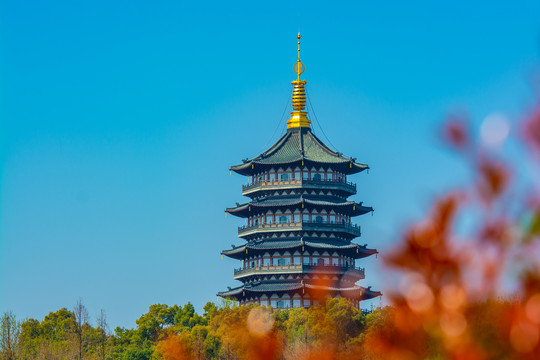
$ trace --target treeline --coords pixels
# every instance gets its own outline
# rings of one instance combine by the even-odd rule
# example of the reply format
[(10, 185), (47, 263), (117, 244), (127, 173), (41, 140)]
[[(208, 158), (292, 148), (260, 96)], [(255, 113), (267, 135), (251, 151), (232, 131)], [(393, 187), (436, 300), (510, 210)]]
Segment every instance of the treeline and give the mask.
[(138, 360), (161, 359), (247, 359), (254, 346), (273, 358), (278, 358), (320, 347), (335, 351), (353, 346), (361, 341), (361, 336), (386, 310), (380, 309), (366, 316), (345, 300), (333, 299), (322, 305), (308, 309), (299, 308), (280, 310), (256, 306), (237, 306), (227, 302), (219, 305), (209, 302), (204, 306), (204, 312), (199, 316), (191, 303), (181, 306), (151, 305), (148, 312), (139, 318), (134, 329), (119, 327), (109, 331), (103, 310), (95, 321), (90, 321), (85, 307), (79, 301), (72, 310), (62, 308), (49, 314), (41, 321), (30, 319), (18, 321), (12, 313), (4, 313), (1, 322), (1, 348), (2, 360), (59, 359), (81, 359)]
[[(3, 314), (1, 324), (1, 360), (46, 360), (64, 359), (139, 360), (162, 359), (167, 360), (198, 359), (378, 359), (387, 349), (381, 348), (386, 341), (398, 342), (404, 339), (400, 331), (399, 315), (394, 307), (377, 308), (371, 314), (365, 314), (353, 307), (348, 301), (341, 299), (331, 299), (321, 305), (307, 309), (299, 308), (280, 310), (258, 306), (236, 306), (229, 302), (218, 306), (210, 302), (206, 304), (202, 316), (196, 313), (192, 304), (170, 306), (159, 304), (149, 306), (149, 311), (136, 321), (137, 327), (133, 329), (118, 327), (109, 332), (103, 310), (94, 323), (90, 322), (85, 308), (79, 301), (72, 311), (65, 308), (50, 313), (41, 321), (29, 319), (18, 322), (12, 313)], [(480, 348), (489, 349), (497, 356), (513, 355), (513, 348), (504, 340), (501, 315), (514, 306), (510, 301), (490, 301), (474, 307), (467, 316), (472, 336)], [(383, 358), (406, 359), (410, 358), (439, 359), (447, 345), (437, 340), (437, 336), (425, 337), (416, 336), (407, 340), (416, 342), (417, 351), (409, 357), (402, 354)]]

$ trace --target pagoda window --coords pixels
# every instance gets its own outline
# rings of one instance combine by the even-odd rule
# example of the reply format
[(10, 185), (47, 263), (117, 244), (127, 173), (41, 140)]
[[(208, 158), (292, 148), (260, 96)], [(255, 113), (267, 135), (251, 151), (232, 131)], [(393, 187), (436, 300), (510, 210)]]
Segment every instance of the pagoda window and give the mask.
[(277, 262), (277, 265), (280, 266), (285, 266), (286, 264), (286, 260), (283, 258), (279, 258)]
[(303, 306), (307, 308), (310, 307), (310, 299), (309, 295), (304, 295), (303, 300)]
[(332, 265), (335, 266), (339, 266), (339, 258), (337, 257), (331, 257)]
[(269, 181), (274, 181), (275, 179), (275, 174), (274, 172), (270, 172), (269, 175)]
[(285, 223), (289, 223), (291, 218), (291, 216), (289, 215), (284, 215), (279, 217), (279, 223), (283, 224)]
[(294, 214), (294, 221), (295, 223), (299, 223), (300, 221), (300, 215), (301, 214), (298, 213)]
[(302, 175), (303, 180), (308, 180), (309, 178), (309, 172), (305, 171), (304, 172), (303, 170)]
[(294, 180), (300, 180), (301, 178), (301, 172), (299, 171), (295, 171), (294, 174)]
[(289, 174), (285, 173), (284, 173), (280, 175), (280, 179), (283, 181), (285, 181), (289, 180)]
[(317, 173), (314, 173), (312, 178), (314, 182), (315, 181), (319, 181), (320, 183), (321, 179), (322, 181), (321, 174)]
[(336, 221), (336, 216), (334, 215), (332, 215), (329, 217), (330, 221), (328, 221), (332, 224), (334, 224)]
[(301, 299), (299, 299), (293, 298), (293, 305), (291, 305), (295, 308), (297, 308), (301, 307)]
[(272, 224), (273, 222), (273, 216), (269, 215), (271, 216), (266, 216), (266, 224)]
[(323, 223), (323, 217), (319, 215), (318, 214), (315, 218), (315, 222), (318, 223)]
[(306, 253), (305, 252), (302, 258), (302, 263), (305, 265), (310, 265), (310, 258), (308, 254)]
[(269, 257), (263, 257), (263, 266), (271, 266), (271, 258)]
[(302, 217), (302, 221), (304, 222), (308, 222), (310, 221), (310, 217), (309, 214), (303, 214)]

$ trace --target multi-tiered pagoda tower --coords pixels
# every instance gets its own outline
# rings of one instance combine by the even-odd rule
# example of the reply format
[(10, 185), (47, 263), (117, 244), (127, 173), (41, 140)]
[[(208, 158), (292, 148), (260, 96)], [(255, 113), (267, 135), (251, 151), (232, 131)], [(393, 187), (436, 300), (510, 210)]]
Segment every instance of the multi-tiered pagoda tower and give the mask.
[(247, 242), (243, 245), (224, 250), (221, 254), (242, 261), (242, 266), (234, 271), (234, 278), (242, 282), (241, 286), (218, 293), (221, 297), (234, 299), (242, 304), (257, 303), (278, 308), (315, 306), (323, 297), (342, 297), (351, 301), (356, 307), (360, 308), (360, 301), (382, 295), (378, 292), (355, 284), (365, 277), (365, 270), (357, 265), (357, 260), (377, 253), (377, 251), (351, 242), (361, 235), (360, 227), (352, 223), (352, 218), (373, 211), (373, 207), (368, 207), (347, 198), (356, 194), (356, 185), (348, 181), (348, 176), (364, 171), (369, 167), (330, 149), (314, 135), (305, 108), (306, 103), (305, 80), (299, 79), (305, 68), (300, 59), (300, 35), (298, 35), (298, 61), (293, 68), (298, 77), (293, 83), (292, 110), (285, 134), (269, 149), (256, 157), (231, 167), (232, 171), (249, 177), (249, 184), (242, 186), (242, 195), (249, 197), (249, 202), (226, 209), (227, 213), (246, 219), (246, 225), (238, 228), (238, 236)]

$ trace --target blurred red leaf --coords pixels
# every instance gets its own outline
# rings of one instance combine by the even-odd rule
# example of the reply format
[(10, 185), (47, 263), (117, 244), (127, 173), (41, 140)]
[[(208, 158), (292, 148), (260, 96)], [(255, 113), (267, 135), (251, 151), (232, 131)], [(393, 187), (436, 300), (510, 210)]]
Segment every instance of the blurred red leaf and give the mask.
[(459, 150), (463, 150), (469, 147), (471, 143), (469, 132), (468, 125), (464, 117), (459, 117), (454, 115), (449, 117), (444, 125), (442, 137), (445, 142), (451, 146)]
[(478, 166), (479, 180), (477, 185), (480, 198), (487, 204), (492, 204), (494, 200), (501, 196), (508, 186), (510, 179), (510, 172), (502, 162), (498, 162), (487, 158), (482, 158)]
[(540, 107), (525, 121), (523, 128), (523, 136), (526, 142), (531, 148), (536, 155), (540, 155)]

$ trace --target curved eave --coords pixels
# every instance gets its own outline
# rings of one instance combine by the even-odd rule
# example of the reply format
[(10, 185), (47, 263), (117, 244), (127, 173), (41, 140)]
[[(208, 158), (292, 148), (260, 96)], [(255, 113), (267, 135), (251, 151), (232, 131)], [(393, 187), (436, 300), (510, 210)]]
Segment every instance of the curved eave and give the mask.
[(362, 300), (368, 300), (373, 298), (382, 296), (383, 295), (382, 292), (378, 291), (371, 290), (368, 288), (369, 289), (365, 289), (365, 291), (363, 294)]
[(381, 291), (374, 291), (369, 288), (371, 287), (366, 288), (359, 286), (355, 286), (346, 288), (342, 288), (327, 286), (320, 286), (309, 284), (299, 284), (289, 285), (283, 288), (276, 284), (274, 289), (265, 288), (259, 289), (259, 286), (254, 286), (252, 287), (243, 285), (239, 287), (222, 292), (219, 292), (217, 295), (224, 298), (232, 298), (236, 300), (240, 300), (254, 296), (260, 296), (261, 294), (284, 293), (296, 292), (303, 288), (308, 293), (313, 292), (319, 295), (323, 293), (339, 293), (341, 296), (359, 300), (368, 300), (382, 295)]
[(261, 204), (247, 203), (236, 206), (237, 207), (227, 208), (225, 211), (230, 214), (238, 217), (245, 218), (263, 213), (270, 209), (280, 208), (281, 209), (294, 209), (301, 208), (303, 203), (308, 210), (316, 208), (339, 208), (345, 214), (353, 217), (365, 214), (375, 210), (371, 207), (363, 206), (362, 203), (357, 203), (353, 201), (349, 201), (342, 203), (335, 203), (305, 199), (284, 204)]
[(382, 293), (378, 291), (373, 291), (369, 288), (365, 288), (360, 286), (356, 286), (346, 288), (342, 288), (327, 286), (319, 286), (308, 284), (306, 284), (304, 288), (320, 292), (330, 292), (339, 293), (343, 296), (352, 298), (360, 300), (366, 300), (371, 299), (378, 296), (382, 296)]
[(236, 288), (228, 290), (229, 291), (218, 292), (218, 294), (217, 295), (224, 298), (233, 297), (238, 296), (236, 295), (242, 294), (244, 290), (244, 286), (241, 286)]
[(355, 162), (348, 158), (343, 158), (344, 162), (324, 162), (308, 159), (297, 158), (289, 162), (271, 163), (266, 163), (254, 160), (248, 161), (245, 163), (231, 166), (229, 170), (245, 176), (251, 176), (272, 168), (285, 167), (309, 167), (313, 166), (318, 167), (327, 167), (338, 170), (347, 175), (355, 174), (363, 171), (369, 169), (369, 165)]
[(264, 253), (269, 251), (290, 250), (301, 249), (302, 247), (319, 251), (332, 251), (349, 252), (349, 255), (355, 259), (364, 258), (378, 253), (377, 249), (368, 249), (366, 245), (362, 246), (354, 244), (351, 244), (347, 246), (337, 246), (333, 247), (329, 246), (318, 246), (315, 244), (308, 241), (303, 243), (299, 241), (297, 242), (299, 243), (288, 246), (281, 246), (278, 248), (270, 246), (261, 246), (246, 244), (230, 249), (221, 251), (221, 254), (237, 260), (243, 260), (247, 257), (255, 254)]

